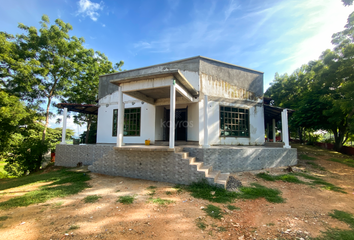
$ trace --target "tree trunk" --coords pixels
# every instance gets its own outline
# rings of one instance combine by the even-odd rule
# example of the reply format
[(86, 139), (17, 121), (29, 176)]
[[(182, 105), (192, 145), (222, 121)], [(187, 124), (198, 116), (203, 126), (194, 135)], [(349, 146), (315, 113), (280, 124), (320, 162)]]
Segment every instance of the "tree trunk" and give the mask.
[(46, 141), (45, 140), (46, 134), (46, 132), (49, 122), (49, 111), (51, 100), (51, 98), (52, 97), (48, 98), (48, 102), (46, 112), (46, 121), (42, 135), (42, 142)]
[(85, 143), (88, 144), (89, 134), (91, 126), (92, 120), (92, 115), (89, 115), (88, 118), (87, 125), (87, 129), (86, 134)]

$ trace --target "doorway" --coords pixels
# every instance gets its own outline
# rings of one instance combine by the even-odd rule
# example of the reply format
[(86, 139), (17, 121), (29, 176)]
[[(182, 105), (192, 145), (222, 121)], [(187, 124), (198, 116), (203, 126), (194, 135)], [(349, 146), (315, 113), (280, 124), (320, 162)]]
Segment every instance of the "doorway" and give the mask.
[[(188, 113), (187, 108), (183, 108), (185, 109), (176, 109), (175, 112), (175, 140), (178, 141), (187, 141), (188, 125)], [(169, 134), (170, 128), (169, 124), (166, 124), (166, 126), (164, 130), (164, 141), (169, 141)], [(164, 121), (169, 123), (170, 119), (170, 109), (165, 108), (164, 111)]]

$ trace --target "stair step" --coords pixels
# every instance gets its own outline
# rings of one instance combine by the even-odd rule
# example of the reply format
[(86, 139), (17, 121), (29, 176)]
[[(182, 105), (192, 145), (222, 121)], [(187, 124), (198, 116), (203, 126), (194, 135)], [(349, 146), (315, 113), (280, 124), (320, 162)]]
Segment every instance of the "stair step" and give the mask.
[(205, 166), (204, 164), (198, 168), (198, 171), (204, 171), (206, 176), (211, 172), (212, 172), (212, 166)]
[(213, 178), (215, 183), (216, 179), (217, 180), (221, 172), (219, 171), (210, 171), (206, 177), (209, 178)]
[(188, 157), (189, 163), (190, 164), (194, 163), (195, 161), (196, 163), (196, 157)]

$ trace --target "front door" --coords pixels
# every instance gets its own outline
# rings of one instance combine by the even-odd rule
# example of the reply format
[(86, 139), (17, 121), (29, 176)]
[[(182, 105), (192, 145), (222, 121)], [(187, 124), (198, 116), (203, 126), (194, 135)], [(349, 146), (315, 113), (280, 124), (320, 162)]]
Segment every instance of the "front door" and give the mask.
[[(176, 109), (175, 112), (175, 140), (180, 141), (187, 141), (187, 131), (188, 123), (187, 108), (183, 108), (185, 109)], [(170, 118), (170, 110), (165, 108), (165, 112), (164, 117), (166, 122), (169, 122)], [(165, 128), (164, 140), (167, 141), (169, 140), (169, 126)]]

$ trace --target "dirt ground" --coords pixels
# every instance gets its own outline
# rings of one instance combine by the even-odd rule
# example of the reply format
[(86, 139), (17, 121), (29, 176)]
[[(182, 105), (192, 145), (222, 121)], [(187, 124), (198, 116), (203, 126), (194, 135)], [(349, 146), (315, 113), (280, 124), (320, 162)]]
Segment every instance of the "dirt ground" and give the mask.
[[(246, 186), (253, 182), (269, 187), (281, 190), (285, 203), (269, 203), (265, 199), (249, 200), (236, 200), (232, 205), (241, 209), (229, 211), (224, 204), (211, 203), (224, 209), (224, 216), (221, 220), (213, 219), (207, 216), (202, 208), (209, 204), (207, 200), (192, 198), (188, 192), (178, 193), (173, 184), (126, 178), (108, 176), (90, 173), (92, 179), (88, 182), (92, 187), (85, 190), (78, 194), (63, 198), (57, 198), (42, 204), (0, 211), (0, 216), (7, 215), (11, 217), (2, 223), (0, 230), (0, 239), (141, 239), (277, 239), (281, 238), (290, 239), (304, 239), (317, 236), (328, 227), (337, 227), (343, 229), (349, 229), (346, 224), (330, 217), (328, 213), (336, 209), (354, 214), (354, 169), (342, 164), (325, 160), (333, 157), (342, 158), (340, 154), (316, 148), (297, 146), (299, 155), (304, 154), (318, 158), (315, 162), (328, 171), (313, 170), (306, 160), (299, 160), (299, 164), (294, 170), (307, 170), (329, 182), (344, 189), (348, 194), (335, 192), (301, 184), (286, 183), (281, 181), (267, 182), (253, 175), (261, 171), (233, 174)], [(166, 206), (161, 206), (147, 202), (149, 195), (148, 186), (156, 186), (156, 197), (176, 201)], [(5, 190), (13, 194), (1, 196), (0, 202), (29, 190), (23, 187)], [(133, 204), (127, 205), (117, 202), (118, 196), (135, 195), (135, 200)], [(96, 203), (84, 203), (83, 198), (89, 195), (98, 195), (103, 197)], [(209, 226), (204, 230), (198, 229), (196, 222), (203, 220)], [(284, 173), (283, 169), (267, 169), (271, 174)], [(165, 191), (171, 191), (172, 195), (167, 195)], [(78, 229), (68, 230), (75, 225)], [(30, 187), (35, 188), (35, 184)]]

